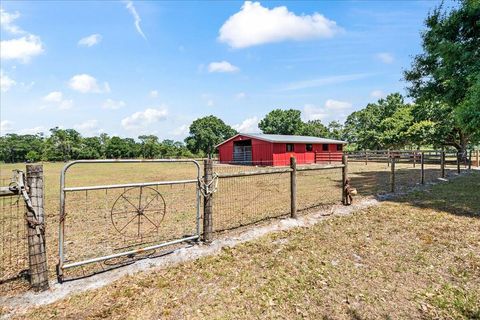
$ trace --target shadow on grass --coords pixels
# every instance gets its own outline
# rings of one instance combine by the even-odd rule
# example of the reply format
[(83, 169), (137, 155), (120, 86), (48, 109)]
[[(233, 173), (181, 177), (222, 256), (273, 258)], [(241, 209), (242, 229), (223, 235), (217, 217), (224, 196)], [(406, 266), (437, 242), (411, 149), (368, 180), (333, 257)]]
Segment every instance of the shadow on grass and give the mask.
[(435, 185), (430, 188), (422, 190), (416, 190), (406, 195), (391, 199), (391, 201), (409, 204), (420, 208), (440, 210), (456, 215), (475, 218), (480, 218), (480, 195), (478, 194), (480, 189), (480, 171), (473, 171), (465, 174)]
[(436, 185), (423, 187), (420, 183), (417, 171), (407, 169), (403, 169), (396, 175), (396, 186), (395, 191), (400, 195), (396, 196), (390, 193), (390, 173), (386, 171), (379, 171), (357, 172), (351, 173), (351, 185), (358, 189), (359, 196), (374, 196), (380, 200), (388, 200), (394, 202), (407, 203), (416, 207), (434, 209), (448, 212), (452, 214), (476, 218), (480, 218), (480, 196), (478, 193), (480, 189), (480, 171), (472, 171), (458, 176), (450, 169), (444, 182), (438, 179), (438, 170), (425, 170), (426, 183), (436, 183)]

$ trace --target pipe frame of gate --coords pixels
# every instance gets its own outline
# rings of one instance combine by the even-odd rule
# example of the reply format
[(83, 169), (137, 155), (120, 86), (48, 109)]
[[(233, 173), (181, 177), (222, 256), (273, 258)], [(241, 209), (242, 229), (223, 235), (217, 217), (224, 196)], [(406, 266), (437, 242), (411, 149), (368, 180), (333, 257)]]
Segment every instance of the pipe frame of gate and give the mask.
[[(60, 177), (60, 210), (58, 244), (59, 260), (56, 269), (58, 282), (63, 283), (63, 271), (66, 269), (76, 267), (87, 264), (103, 261), (114, 258), (129, 255), (159, 248), (187, 241), (196, 240), (200, 239), (200, 221), (201, 217), (200, 212), (201, 193), (200, 188), (201, 169), (199, 164), (196, 160), (188, 159), (104, 159), (100, 160), (78, 160), (67, 163), (62, 169)], [(95, 190), (109, 188), (135, 187), (157, 185), (185, 184), (186, 183), (196, 183), (196, 234), (192, 236), (138, 249), (110, 255), (85, 260), (68, 264), (65, 264), (64, 253), (64, 237), (65, 205), (65, 197), (67, 192), (85, 190)], [(144, 183), (137, 183), (114, 185), (92, 186), (65, 188), (65, 178), (68, 169), (74, 165), (79, 164), (92, 164), (95, 163), (105, 164), (112, 163), (191, 163), (195, 165), (197, 170), (197, 180), (182, 180), (164, 181)]]

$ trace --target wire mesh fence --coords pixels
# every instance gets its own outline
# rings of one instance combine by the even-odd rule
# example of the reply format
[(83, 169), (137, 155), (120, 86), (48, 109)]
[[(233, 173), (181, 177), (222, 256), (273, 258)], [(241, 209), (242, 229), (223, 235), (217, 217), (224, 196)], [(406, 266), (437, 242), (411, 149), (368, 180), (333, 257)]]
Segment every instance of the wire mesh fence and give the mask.
[[(267, 219), (291, 215), (291, 167), (246, 166), (237, 164), (229, 165), (216, 163), (213, 169), (219, 180), (217, 190), (214, 196), (214, 213), (213, 217), (214, 231), (221, 231), (255, 223)], [(330, 205), (341, 202), (342, 192), (342, 175), (340, 167), (329, 168), (325, 165), (307, 165), (297, 167), (296, 178), (296, 204), (298, 210), (304, 210), (324, 205)]]
[[(290, 175), (287, 171), (282, 173), (275, 173), (219, 178), (218, 182), (217, 191), (214, 196), (213, 205), (214, 210), (213, 221), (213, 231), (221, 231), (255, 223), (270, 218), (278, 217), (287, 215), (290, 211)], [(243, 168), (225, 168), (223, 164), (222, 167), (215, 166), (214, 170), (220, 169), (217, 173), (220, 171), (232, 173), (237, 169), (245, 169)]]
[(297, 206), (299, 210), (304, 210), (326, 205), (340, 204), (342, 198), (342, 174), (341, 169), (338, 168), (325, 170), (309, 170), (303, 171), (299, 167), (297, 174)]
[[(15, 290), (16, 288), (28, 286), (28, 282), (23, 282), (13, 281), (19, 279), (26, 278), (28, 274), (28, 247), (25, 218), (25, 214), (26, 210), (23, 198), (17, 195), (0, 197), (0, 231), (1, 235), (0, 248), (0, 284), (5, 291)], [(6, 178), (0, 178), (0, 186), (8, 186), (11, 180)]]

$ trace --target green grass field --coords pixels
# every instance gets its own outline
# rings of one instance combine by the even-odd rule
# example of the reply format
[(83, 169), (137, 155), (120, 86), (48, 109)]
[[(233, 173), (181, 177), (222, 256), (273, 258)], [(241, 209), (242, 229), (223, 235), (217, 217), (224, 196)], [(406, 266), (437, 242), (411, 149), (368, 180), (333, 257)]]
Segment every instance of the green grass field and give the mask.
[(220, 254), (151, 273), (145, 272), (119, 280), (104, 288), (76, 295), (50, 305), (35, 309), (20, 318), (37, 319), (184, 319), (250, 319), (254, 318), (283, 319), (301, 318), (316, 319), (480, 319), (480, 205), (474, 192), (480, 188), (480, 174), (475, 172), (446, 183), (433, 186), (430, 190), (414, 192), (348, 216), (330, 218), (310, 228), (304, 228), (271, 234), (254, 241), (224, 251)]
[[(156, 228), (147, 220), (131, 221), (132, 209), (128, 201), (137, 203), (139, 188), (130, 190), (122, 188), (118, 189), (72, 192), (67, 194), (66, 203), (65, 238), (65, 255), (68, 263), (116, 253), (138, 247), (194, 234), (196, 230), (196, 196), (194, 183), (170, 186), (158, 186), (143, 190), (144, 201), (152, 200), (156, 207), (147, 215)], [(222, 231), (289, 214), (290, 206), (289, 172), (256, 176), (220, 179), (214, 198), (214, 231)], [(146, 163), (142, 164), (110, 164), (76, 165), (69, 169), (66, 181), (68, 187), (174, 180), (196, 179), (196, 168), (191, 164), (169, 163), (156, 164)], [(311, 171), (299, 172), (297, 178), (297, 207), (301, 210), (341, 203), (341, 169), (326, 171)], [(53, 279), (58, 258), (59, 187), (60, 173), (65, 163), (44, 163), (45, 203), (48, 263)], [(6, 211), (0, 216), (4, 228), (1, 255), (2, 273), (17, 273), (26, 266), (25, 247), (22, 230), (21, 210), (15, 215)], [(386, 163), (369, 162), (368, 166), (362, 162), (350, 162), (349, 175), (352, 179), (352, 185), (359, 190), (359, 198), (387, 192), (390, 186), (389, 181), (390, 169)], [(397, 166), (397, 190), (405, 190), (418, 184), (420, 180), (419, 165), (414, 168), (410, 163)], [(66, 276), (80, 276), (109, 267), (99, 262), (86, 267), (69, 270)], [(244, 166), (215, 165), (215, 172), (234, 172), (255, 170), (259, 168)], [(11, 175), (11, 169), (26, 169), (24, 164), (1, 164), (0, 177), (5, 178)], [(426, 181), (432, 181), (441, 175), (438, 166), (427, 168)], [(13, 291), (26, 289), (25, 283), (13, 282)], [(161, 194), (162, 200), (154, 199), (157, 194)]]

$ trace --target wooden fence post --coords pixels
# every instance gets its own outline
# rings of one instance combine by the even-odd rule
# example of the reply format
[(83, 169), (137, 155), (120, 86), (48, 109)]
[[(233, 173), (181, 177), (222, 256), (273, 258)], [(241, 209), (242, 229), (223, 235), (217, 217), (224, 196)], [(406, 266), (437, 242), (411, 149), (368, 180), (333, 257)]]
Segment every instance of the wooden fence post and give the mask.
[(393, 194), (395, 191), (395, 157), (392, 157), (391, 160), (391, 165), (390, 182), (391, 186), (390, 190)]
[(424, 152), (422, 152), (421, 155), (421, 184), (425, 184), (425, 171), (424, 164), (425, 162), (424, 158), (425, 156)]
[(477, 150), (476, 153), (476, 166), (479, 167), (480, 167), (480, 150)]
[(413, 168), (417, 167), (416, 166), (416, 160), (417, 154), (414, 150), (413, 155)]
[(213, 213), (213, 194), (209, 192), (209, 188), (213, 178), (213, 163), (212, 159), (205, 159), (204, 162), (204, 185), (202, 186), (203, 190), (204, 200), (203, 230), (203, 241), (208, 243), (211, 242), (211, 239), (213, 227), (213, 221), (212, 217)]
[(445, 178), (445, 151), (442, 150), (441, 153), (440, 166), (441, 164), (441, 177), (444, 178)]
[(27, 189), (34, 213), (27, 209), (27, 232), (28, 242), (29, 270), (30, 284), (35, 291), (43, 291), (49, 289), (46, 248), (45, 233), (44, 195), (43, 172), (43, 165), (26, 165)]
[(456, 156), (457, 160), (456, 158), (457, 162), (457, 173), (459, 174), (461, 173), (460, 164), (460, 152), (457, 152), (457, 158)]
[(468, 166), (468, 170), (471, 170), (472, 162), (472, 150), (470, 150), (469, 153)]
[(365, 165), (368, 165), (368, 154), (366, 149), (365, 152)]
[(344, 166), (342, 169), (342, 203), (345, 205), (347, 205), (347, 195), (345, 187), (346, 187), (348, 176), (348, 156), (344, 154), (342, 156), (342, 163)]
[(296, 186), (296, 173), (297, 175), (296, 158), (291, 156), (290, 161), (290, 166), (292, 170), (290, 174), (290, 187), (291, 197), (290, 195), (291, 201), (291, 218), (297, 218), (297, 214), (296, 197), (297, 193)]

